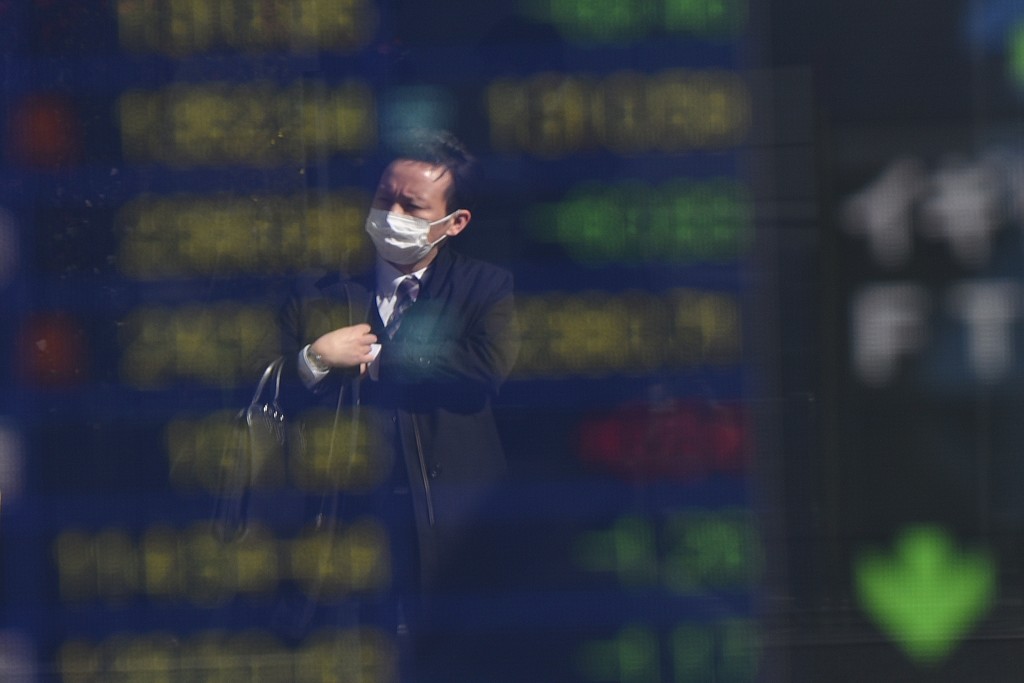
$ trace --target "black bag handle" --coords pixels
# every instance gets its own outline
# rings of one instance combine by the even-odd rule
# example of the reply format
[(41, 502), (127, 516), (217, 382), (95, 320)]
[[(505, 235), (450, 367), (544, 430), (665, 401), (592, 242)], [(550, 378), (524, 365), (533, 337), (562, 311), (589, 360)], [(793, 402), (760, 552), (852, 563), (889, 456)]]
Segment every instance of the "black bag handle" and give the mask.
[[(225, 445), (222, 459), (231, 459), (231, 464), (223, 474), (215, 503), (214, 518), (214, 533), (223, 542), (237, 540), (244, 536), (248, 525), (248, 509), (251, 490), (254, 464), (253, 459), (254, 451), (261, 446), (261, 441), (270, 438), (279, 446), (284, 443), (284, 414), (279, 403), (282, 370), (285, 360), (282, 355), (273, 360), (265, 367), (249, 405), (238, 412), (235, 419), (233, 435)], [(273, 388), (273, 394), (269, 401), (263, 402), (269, 386)]]
[[(284, 422), (284, 415), (280, 408), (279, 402), (281, 383), (281, 378), (284, 361), (284, 356), (279, 356), (267, 365), (259, 381), (249, 406), (245, 413), (247, 423), (251, 425), (253, 409), (257, 409), (278, 422)], [(267, 386), (273, 378), (273, 397), (268, 403), (260, 403)]]

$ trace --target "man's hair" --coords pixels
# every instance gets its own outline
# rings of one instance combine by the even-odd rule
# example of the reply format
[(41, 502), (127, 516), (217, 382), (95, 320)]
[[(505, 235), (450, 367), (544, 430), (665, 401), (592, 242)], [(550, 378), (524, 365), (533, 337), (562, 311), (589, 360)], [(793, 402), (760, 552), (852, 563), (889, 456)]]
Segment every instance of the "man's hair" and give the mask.
[(395, 158), (424, 162), (444, 167), (452, 179), (446, 195), (446, 210), (450, 212), (462, 208), (473, 209), (476, 204), (480, 172), (478, 162), (457, 137), (446, 131), (431, 131), (422, 130), (412, 132), (396, 151)]

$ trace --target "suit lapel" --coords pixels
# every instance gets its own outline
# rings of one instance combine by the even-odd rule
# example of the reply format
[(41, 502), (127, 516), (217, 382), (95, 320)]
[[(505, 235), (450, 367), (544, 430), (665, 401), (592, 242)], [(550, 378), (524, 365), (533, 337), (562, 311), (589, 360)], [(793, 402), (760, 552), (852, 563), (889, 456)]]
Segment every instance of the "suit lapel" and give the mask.
[[(402, 325), (396, 335), (399, 340), (408, 335), (410, 330), (414, 329), (418, 339), (427, 339), (431, 337), (439, 318), (439, 308), (445, 304), (444, 290), (453, 264), (453, 259), (448, 247), (442, 247), (428, 271), (428, 277), (416, 301), (407, 311)], [(350, 280), (359, 286), (353, 288), (354, 292), (361, 290), (366, 293), (366, 300), (362, 302), (353, 302), (356, 308), (355, 313), (357, 317), (362, 313), (365, 317), (360, 319), (370, 324), (373, 332), (380, 338), (385, 338), (385, 324), (380, 317), (376, 302), (376, 269), (370, 270)], [(342, 289), (341, 283), (333, 279), (329, 287), (320, 287), (324, 295), (330, 297), (337, 296), (343, 293), (332, 291)]]
[(386, 326), (380, 316), (376, 303), (375, 295), (370, 294), (370, 304), (366, 321), (370, 324), (372, 333), (376, 335), (378, 339), (382, 339), (386, 337)]
[(441, 317), (441, 309), (446, 303), (444, 292), (451, 268), (452, 260), (448, 247), (442, 247), (427, 272), (427, 278), (416, 301), (407, 311), (403, 317), (403, 322), (396, 335), (396, 339), (401, 339), (414, 331), (417, 339), (424, 340), (432, 338), (435, 328)]
[(421, 299), (433, 299), (439, 297), (446, 282), (448, 281), (452, 263), (452, 258), (447, 246), (439, 249), (438, 253), (428, 271), (429, 274), (421, 295)]

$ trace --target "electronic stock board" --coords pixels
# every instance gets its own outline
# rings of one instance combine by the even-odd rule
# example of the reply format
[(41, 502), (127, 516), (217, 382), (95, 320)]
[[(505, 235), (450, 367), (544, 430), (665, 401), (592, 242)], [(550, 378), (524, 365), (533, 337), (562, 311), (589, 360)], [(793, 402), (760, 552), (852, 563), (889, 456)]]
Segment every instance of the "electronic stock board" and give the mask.
[[(748, 154), (759, 133), (763, 102), (749, 76), (755, 20), (745, 0), (665, 0), (633, 3), (556, 0), (430, 4), (363, 0), (109, 0), (0, 3), (4, 139), (0, 215), (6, 393), (0, 406), (0, 478), (4, 603), (0, 666), (6, 681), (390, 681), (394, 674), (394, 633), (350, 623), (345, 609), (387, 583), (390, 539), (373, 517), (342, 518), (327, 539), (298, 510), (351, 482), (336, 480), (317, 457), (269, 463), (259, 487), (274, 509), (237, 542), (219, 541), (210, 527), (230, 415), (246, 402), (256, 380), (244, 360), (259, 351), (276, 317), (274, 292), (293, 275), (317, 269), (363, 270), (373, 261), (362, 228), (372, 186), (390, 150), (413, 127), (449, 128), (480, 157), (486, 174), (486, 195), (460, 248), (513, 270), (523, 348), (497, 406), (514, 482), (494, 521), (510, 528), (524, 559), (507, 591), (462, 594), (452, 636), (479, 643), (475, 657), (502, 662), (494, 680), (581, 681), (755, 680), (766, 666), (757, 604), (770, 559), (754, 494), (760, 450), (754, 397), (772, 391), (757, 365), (756, 321), (772, 318), (756, 295), (755, 177)], [(312, 444), (330, 436), (308, 415)]]

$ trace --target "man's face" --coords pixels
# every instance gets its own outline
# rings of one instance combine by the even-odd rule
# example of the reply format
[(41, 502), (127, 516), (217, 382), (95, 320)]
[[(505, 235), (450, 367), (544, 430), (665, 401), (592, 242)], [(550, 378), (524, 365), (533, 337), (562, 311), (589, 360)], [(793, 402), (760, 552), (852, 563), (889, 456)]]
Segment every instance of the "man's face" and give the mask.
[[(372, 204), (374, 208), (422, 218), (430, 222), (436, 221), (448, 215), (446, 196), (453, 180), (446, 168), (419, 161), (399, 159), (391, 163), (382, 175)], [(468, 211), (465, 217), (459, 217), (460, 211), (450, 219), (431, 226), (428, 235), (429, 241), (434, 242), (446, 234), (457, 234), (468, 220)], [(453, 225), (462, 225), (452, 232)]]

